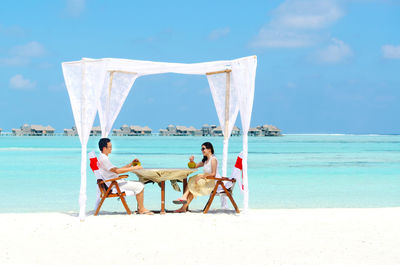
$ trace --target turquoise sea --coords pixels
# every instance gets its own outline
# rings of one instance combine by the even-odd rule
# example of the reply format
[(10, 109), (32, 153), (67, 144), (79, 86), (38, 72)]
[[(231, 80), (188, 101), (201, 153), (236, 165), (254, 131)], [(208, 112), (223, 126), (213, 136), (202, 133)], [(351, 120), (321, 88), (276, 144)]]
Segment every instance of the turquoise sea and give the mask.
[[(280, 137), (249, 137), (249, 187), (250, 191), (249, 204), (250, 208), (309, 208), (352, 207), (387, 207), (400, 206), (400, 136), (376, 135), (287, 135)], [(2, 189), (0, 196), (0, 212), (20, 212), (79, 211), (80, 170), (80, 143), (78, 137), (21, 137), (1, 136), (0, 141), (0, 177)], [(200, 145), (207, 140), (214, 144), (217, 157), (222, 164), (222, 137), (171, 137), (149, 136), (147, 137), (112, 137), (113, 149), (110, 159), (115, 165), (120, 166), (130, 162), (135, 156), (139, 157), (144, 167), (186, 167), (190, 155), (195, 155), (196, 160), (201, 159)], [(147, 184), (145, 190), (145, 205), (154, 210), (160, 210), (160, 190), (157, 184)], [(96, 192), (96, 181), (88, 165), (87, 184), (87, 211), (92, 210), (95, 202)], [(242, 137), (234, 137), (230, 139), (228, 173), (230, 173), (237, 155), (242, 150)], [(180, 195), (167, 182), (166, 201), (166, 208), (170, 210), (178, 208), (171, 202)], [(115, 199), (107, 199), (102, 209), (109, 211), (125, 211), (121, 203)], [(88, 150), (98, 150), (97, 143), (100, 137), (91, 137), (88, 144)], [(192, 209), (202, 209), (208, 198), (195, 199)], [(242, 208), (242, 195), (236, 187), (234, 196)], [(132, 210), (136, 208), (135, 198), (130, 197), (127, 202)], [(219, 206), (219, 198), (212, 206)], [(136, 179), (134, 174), (129, 178)]]

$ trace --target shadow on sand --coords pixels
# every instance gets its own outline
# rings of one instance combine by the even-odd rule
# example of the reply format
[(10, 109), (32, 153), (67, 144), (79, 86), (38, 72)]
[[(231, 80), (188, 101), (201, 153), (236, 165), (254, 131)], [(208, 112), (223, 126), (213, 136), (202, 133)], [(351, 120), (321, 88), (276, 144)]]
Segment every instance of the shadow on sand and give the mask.
[[(225, 209), (212, 209), (211, 211), (210, 209), (206, 215), (219, 215), (224, 214), (236, 216), (234, 215), (240, 215), (235, 212), (235, 210)], [(127, 215), (127, 213), (125, 212), (105, 211), (100, 211), (98, 215), (98, 216), (105, 215)], [(62, 214), (68, 215), (72, 217), (76, 217), (80, 216), (78, 212), (62, 212)], [(203, 213), (203, 210), (190, 210), (187, 212), (192, 213), (199, 214)], [(184, 213), (174, 213), (174, 211), (170, 210), (166, 210), (166, 214), (186, 214)], [(93, 210), (91, 211), (86, 212), (86, 216), (93, 216), (95, 211)], [(151, 210), (156, 214), (160, 214), (160, 210)], [(134, 215), (138, 215), (137, 211), (133, 211), (132, 214)]]

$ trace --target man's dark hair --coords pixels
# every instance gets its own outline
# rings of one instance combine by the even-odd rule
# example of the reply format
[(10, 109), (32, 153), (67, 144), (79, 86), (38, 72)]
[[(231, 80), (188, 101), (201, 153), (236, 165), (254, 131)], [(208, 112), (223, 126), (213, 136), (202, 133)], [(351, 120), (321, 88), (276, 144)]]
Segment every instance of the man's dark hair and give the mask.
[(102, 152), (104, 147), (107, 147), (108, 142), (110, 142), (112, 141), (108, 138), (102, 138), (98, 141), (100, 142), (98, 143), (100, 151)]

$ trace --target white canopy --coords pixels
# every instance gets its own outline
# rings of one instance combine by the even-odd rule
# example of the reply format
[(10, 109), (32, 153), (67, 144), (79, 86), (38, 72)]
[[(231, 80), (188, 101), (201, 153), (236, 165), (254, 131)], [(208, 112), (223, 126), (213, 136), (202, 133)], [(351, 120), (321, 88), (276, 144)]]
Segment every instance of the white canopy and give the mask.
[(220, 124), (224, 137), (222, 175), (226, 177), (227, 169), (228, 141), (238, 114), (240, 112), (243, 134), (243, 161), (244, 211), (248, 209), (248, 182), (247, 167), (248, 141), (247, 137), (250, 124), (254, 95), (257, 60), (256, 56), (251, 56), (228, 61), (220, 61), (191, 64), (156, 62), (109, 58), (99, 59), (92, 59), (84, 58), (80, 61), (66, 62), (62, 63), (64, 78), (69, 95), (76, 126), (82, 147), (81, 154), (81, 172), (80, 203), (80, 219), (84, 221), (86, 208), (86, 189), (87, 143), (97, 110), (99, 114), (101, 128), (103, 138), (108, 136), (125, 100), (135, 81), (140, 76), (165, 73), (173, 73), (203, 75), (207, 77)]

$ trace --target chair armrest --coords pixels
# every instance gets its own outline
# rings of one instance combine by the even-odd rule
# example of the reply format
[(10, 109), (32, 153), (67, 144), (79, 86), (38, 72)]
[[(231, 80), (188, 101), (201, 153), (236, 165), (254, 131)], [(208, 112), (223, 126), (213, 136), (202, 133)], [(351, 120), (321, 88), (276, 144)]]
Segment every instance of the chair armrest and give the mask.
[(105, 182), (115, 181), (121, 179), (126, 178), (129, 176), (127, 175), (122, 175), (120, 176), (116, 177), (118, 178), (108, 179), (102, 182), (106, 183)]
[(205, 177), (208, 179), (218, 180), (225, 181), (236, 182), (236, 179), (232, 178), (232, 179), (224, 177), (219, 178), (215, 177)]

